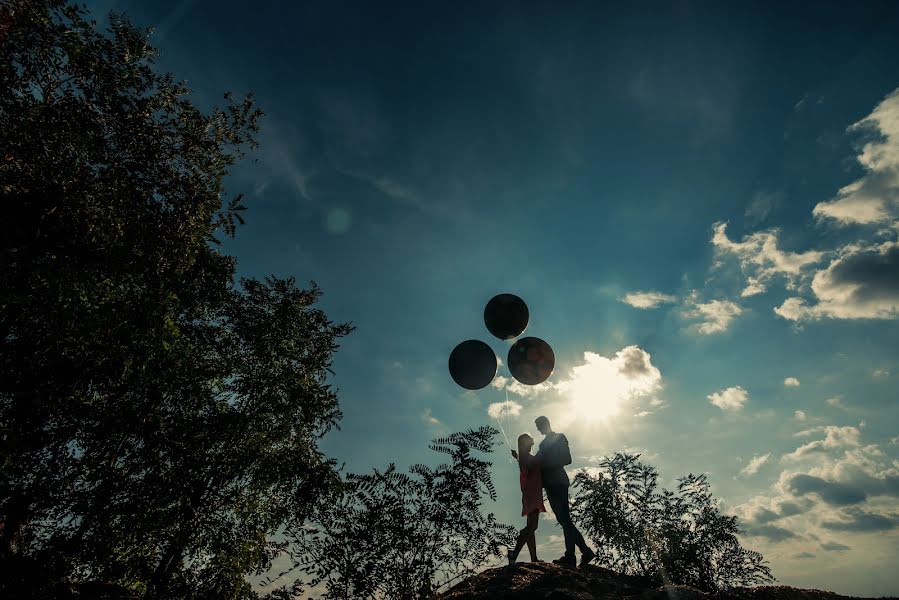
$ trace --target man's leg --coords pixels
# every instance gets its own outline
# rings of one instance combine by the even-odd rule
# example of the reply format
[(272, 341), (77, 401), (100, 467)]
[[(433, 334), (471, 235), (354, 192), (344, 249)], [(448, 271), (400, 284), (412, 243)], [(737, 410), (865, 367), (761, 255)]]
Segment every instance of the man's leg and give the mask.
[(570, 516), (568, 508), (568, 491), (567, 486), (548, 486), (545, 488), (548, 501), (555, 516), (563, 531), (565, 546), (565, 558), (569, 559), (573, 562), (575, 559), (575, 543), (570, 531)]
[[(582, 535), (573, 523), (571, 519), (569, 508), (568, 486), (553, 486), (553, 494), (556, 498), (556, 504), (551, 499), (550, 503), (558, 521), (563, 529), (565, 539), (566, 551), (566, 557), (570, 557), (573, 561), (575, 554), (574, 552), (575, 546), (580, 549), (582, 555), (593, 555), (592, 551), (586, 543)], [(548, 487), (546, 496), (550, 497), (550, 491)]]

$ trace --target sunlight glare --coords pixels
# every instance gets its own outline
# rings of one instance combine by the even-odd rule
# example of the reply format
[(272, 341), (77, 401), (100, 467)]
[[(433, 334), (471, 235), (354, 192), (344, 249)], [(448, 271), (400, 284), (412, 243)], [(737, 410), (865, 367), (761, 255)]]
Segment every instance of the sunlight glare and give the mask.
[(570, 373), (570, 378), (557, 384), (557, 389), (569, 402), (569, 408), (574, 419), (588, 422), (607, 421), (619, 414), (627, 401), (651, 393), (659, 388), (661, 378), (659, 370), (651, 364), (650, 355), (636, 346), (629, 346), (619, 351), (612, 359), (590, 352), (584, 352), (584, 363), (573, 368)]

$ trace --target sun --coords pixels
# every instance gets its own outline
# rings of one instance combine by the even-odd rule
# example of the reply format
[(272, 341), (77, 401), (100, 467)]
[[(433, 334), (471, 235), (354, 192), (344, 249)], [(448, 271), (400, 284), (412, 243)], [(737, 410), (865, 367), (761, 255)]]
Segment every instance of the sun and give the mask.
[(607, 378), (597, 373), (588, 373), (572, 379), (563, 386), (563, 397), (568, 400), (570, 410), (575, 420), (581, 420), (592, 423), (609, 421), (620, 414), (623, 402), (622, 397)]
[(558, 383), (555, 387), (568, 402), (572, 420), (590, 423), (611, 421), (623, 412), (626, 404), (636, 398), (655, 391), (659, 387), (660, 377), (659, 371), (651, 364), (649, 354), (635, 346), (628, 346), (609, 358), (590, 352), (584, 352), (584, 362), (571, 369), (569, 378)]

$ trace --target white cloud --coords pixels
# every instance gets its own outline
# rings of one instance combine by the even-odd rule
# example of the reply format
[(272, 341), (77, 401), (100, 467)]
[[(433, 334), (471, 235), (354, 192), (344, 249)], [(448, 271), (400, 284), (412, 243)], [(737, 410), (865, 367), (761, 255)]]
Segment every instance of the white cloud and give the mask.
[[(872, 556), (885, 552), (892, 558), (899, 518), (897, 499), (899, 495), (899, 469), (877, 445), (863, 445), (834, 447), (830, 453), (818, 453), (803, 469), (790, 465), (781, 473), (771, 488), (734, 508), (746, 533), (755, 539), (752, 545), (766, 554), (783, 557), (815, 545), (827, 551), (845, 551), (849, 546), (839, 542), (854, 539), (853, 547), (863, 545), (867, 551), (860, 557), (867, 564)], [(815, 428), (820, 432), (828, 428)], [(857, 565), (864, 569), (868, 564)]]
[(784, 455), (781, 460), (790, 461), (802, 459), (814, 454), (823, 453), (842, 448), (860, 446), (860, 432), (858, 428), (850, 426), (839, 427), (830, 425), (818, 427), (802, 431), (795, 434), (799, 438), (822, 432), (826, 435), (823, 440), (816, 440), (802, 445), (792, 452)]
[(813, 276), (811, 288), (817, 300), (817, 304), (808, 304), (805, 299), (798, 297), (787, 298), (780, 307), (774, 309), (775, 313), (786, 319), (797, 321), (825, 318), (844, 319), (891, 319), (899, 317), (899, 240), (870, 245), (852, 245), (844, 247), (825, 269), (819, 271)]
[(746, 286), (741, 293), (741, 297), (748, 297), (762, 293), (766, 291), (766, 286), (758, 277), (748, 277)]
[(878, 378), (888, 377), (890, 376), (890, 372), (889, 370), (884, 368), (880, 368), (873, 371), (872, 374), (873, 377)]
[(487, 412), (491, 418), (511, 417), (519, 415), (522, 409), (522, 405), (514, 401), (508, 400), (507, 401), (495, 403), (491, 403), (488, 407)]
[(696, 324), (696, 328), (700, 333), (708, 335), (725, 331), (729, 326), (733, 319), (743, 313), (743, 309), (734, 302), (726, 300), (713, 300), (707, 303), (694, 302), (694, 308), (685, 312), (685, 316), (689, 318), (696, 318), (701, 319), (700, 323)]
[[(652, 364), (651, 354), (635, 345), (620, 349), (612, 358), (588, 351), (583, 353), (583, 362), (574, 366), (556, 382), (548, 381), (536, 386), (526, 386), (508, 378), (501, 378), (494, 386), (525, 397), (539, 396), (545, 402), (540, 408), (547, 414), (556, 415), (559, 420), (552, 421), (557, 425), (604, 420), (619, 414), (625, 414), (625, 409), (633, 409), (633, 416), (644, 417), (665, 408), (665, 401), (653, 395), (662, 388), (662, 377), (658, 368)], [(634, 401), (648, 396), (653, 411), (643, 410), (639, 407), (626, 406)]]
[(430, 425), (438, 425), (442, 423), (432, 415), (432, 409), (428, 408), (422, 413), (421, 417), (424, 422)]
[(534, 397), (552, 390), (553, 384), (548, 381), (537, 385), (529, 385), (523, 384), (511, 377), (496, 376), (490, 384), (495, 388), (500, 390), (504, 389), (513, 394), (523, 397)]
[(840, 189), (836, 198), (817, 204), (812, 213), (820, 219), (841, 225), (854, 224), (877, 224), (878, 231), (864, 230), (865, 237), (836, 250), (827, 266), (815, 273), (811, 285), (815, 301), (800, 297), (789, 297), (775, 311), (780, 317), (795, 321), (815, 320), (824, 318), (841, 319), (899, 319), (899, 240), (895, 239), (899, 231), (899, 88), (884, 99), (868, 116), (849, 127), (849, 131), (865, 132), (869, 137), (856, 158), (866, 171), (862, 177)]
[(831, 397), (826, 399), (826, 403), (832, 406), (840, 408), (845, 408), (842, 404), (842, 399), (839, 397)]
[(585, 352), (583, 363), (572, 368), (567, 378), (555, 384), (554, 388), (571, 402), (571, 408), (574, 413), (586, 418), (602, 418), (612, 416), (618, 413), (623, 404), (633, 399), (651, 394), (661, 388), (661, 372), (651, 363), (651, 355), (635, 345), (624, 348), (616, 353), (614, 357), (608, 358), (594, 352)]
[(813, 214), (820, 219), (830, 219), (841, 225), (857, 223), (868, 224), (888, 221), (895, 217), (899, 199), (899, 89), (889, 95), (866, 117), (849, 127), (849, 131), (865, 132), (871, 137), (856, 158), (866, 172), (861, 178), (841, 188), (834, 199), (819, 203), (813, 210)]
[(675, 296), (654, 291), (649, 291), (645, 292), (631, 292), (626, 294), (619, 300), (636, 308), (643, 309), (650, 309), (655, 308), (663, 304), (668, 304), (677, 301)]
[(725, 411), (736, 411), (742, 409), (749, 397), (747, 391), (739, 386), (727, 388), (719, 392), (713, 393), (707, 396), (710, 402), (714, 405)]
[(800, 386), (800, 382), (797, 378), (793, 377), (788, 377), (784, 379), (784, 385), (787, 387), (796, 387)]
[(796, 410), (794, 413), (794, 419), (798, 421), (804, 421), (808, 418), (805, 412), (801, 410)]
[(786, 278), (788, 287), (795, 287), (796, 281), (801, 274), (803, 269), (819, 261), (824, 256), (823, 252), (815, 251), (796, 253), (781, 250), (778, 246), (778, 230), (774, 229), (752, 233), (739, 242), (733, 241), (728, 237), (726, 231), (727, 223), (720, 222), (713, 225), (712, 243), (718, 255), (733, 255), (738, 259), (742, 271), (747, 277), (747, 284), (741, 295), (747, 297), (764, 292), (770, 279), (778, 275)]
[(763, 455), (754, 456), (750, 461), (740, 472), (741, 475), (748, 477), (757, 473), (762, 465), (766, 463), (770, 457), (770, 452)]
[(497, 389), (504, 389), (510, 382), (510, 378), (498, 375), (491, 381), (491, 386)]

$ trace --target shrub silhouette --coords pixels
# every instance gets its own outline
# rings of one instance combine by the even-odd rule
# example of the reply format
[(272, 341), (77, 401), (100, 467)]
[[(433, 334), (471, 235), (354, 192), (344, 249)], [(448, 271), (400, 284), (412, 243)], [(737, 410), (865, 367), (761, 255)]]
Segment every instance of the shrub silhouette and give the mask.
[(387, 598), (406, 599), (430, 597), (440, 587), (466, 575), (472, 575), (491, 556), (500, 557), (500, 549), (514, 542), (515, 528), (497, 522), (493, 513), (484, 514), (481, 509), (483, 494), (496, 501), (496, 495), (489, 471), (491, 463), (473, 455), (473, 451), (490, 452), (498, 431), (486, 426), (433, 440), (429, 448), (451, 457), (451, 462), (432, 468), (418, 464), (403, 474), (392, 464), (384, 471), (346, 476), (344, 494), (320, 503), (310, 523), (289, 532), (291, 552), (296, 558), (294, 568), (307, 574), (310, 585), (324, 585), (326, 598)]
[(689, 475), (679, 478), (676, 492), (658, 488), (658, 474), (655, 468), (639, 461), (640, 455), (617, 453), (600, 461), (598, 474), (578, 473), (574, 481), (576, 492), (572, 505), (572, 516), (581, 531), (590, 537), (597, 549), (598, 564), (623, 573), (650, 577), (660, 582), (687, 585), (706, 591), (714, 591), (731, 587), (773, 581), (770, 570), (761, 554), (743, 548), (737, 536), (740, 532), (736, 517), (720, 514), (705, 475)]

